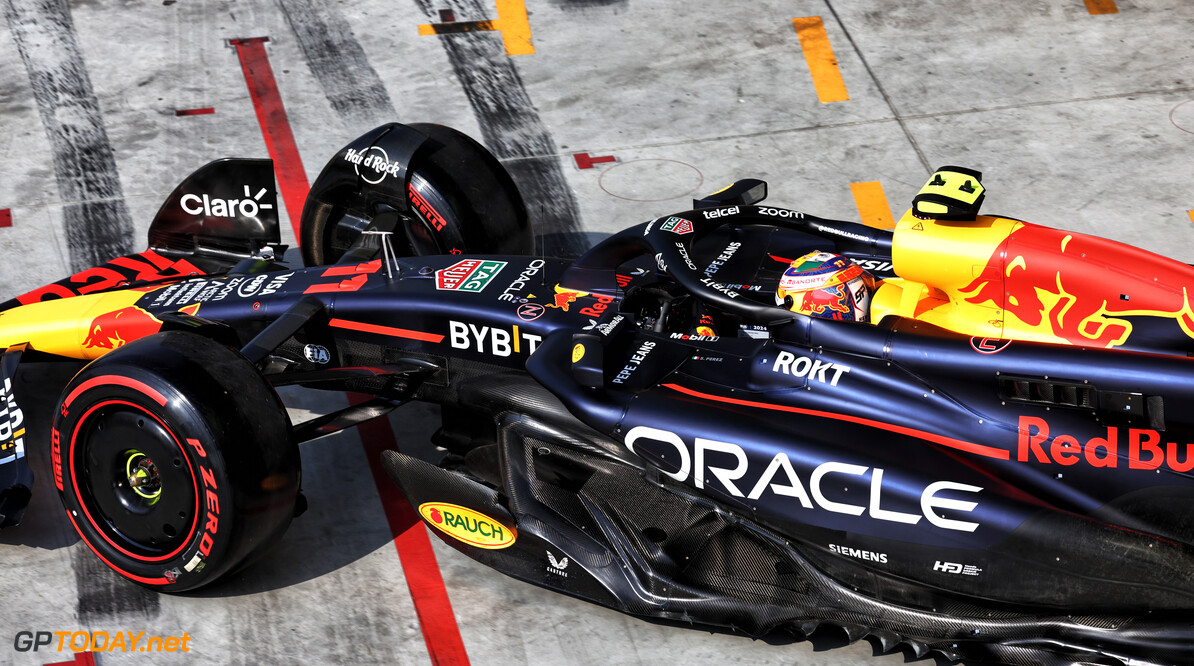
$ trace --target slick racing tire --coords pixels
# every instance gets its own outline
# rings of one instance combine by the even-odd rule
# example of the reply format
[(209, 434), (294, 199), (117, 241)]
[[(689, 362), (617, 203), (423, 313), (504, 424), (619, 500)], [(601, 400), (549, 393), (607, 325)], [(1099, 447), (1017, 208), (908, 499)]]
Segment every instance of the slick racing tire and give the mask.
[[(360, 242), (364, 231), (391, 231), (393, 248), (398, 256), (420, 256), (442, 254), (535, 254), (534, 236), (521, 195), (507, 171), (487, 149), (456, 129), (434, 124), (391, 124), (365, 135), (336, 155), (316, 180), (305, 206), (300, 231), (302, 257), (306, 266), (333, 264)], [(350, 156), (371, 150), (385, 155), (396, 154), (402, 141), (420, 141), (407, 166), (408, 188), (384, 178), (377, 183), (360, 176), (358, 167), (349, 168)]]
[(134, 341), (88, 364), (65, 388), (55, 413), (51, 435), (53, 477), (70, 520), (86, 545), (108, 566), (131, 581), (167, 592), (180, 592), (205, 586), (253, 559), (279, 538), (292, 519), (300, 481), (300, 462), (287, 413), (271, 386), (242, 355), (230, 348), (191, 332), (169, 331)]

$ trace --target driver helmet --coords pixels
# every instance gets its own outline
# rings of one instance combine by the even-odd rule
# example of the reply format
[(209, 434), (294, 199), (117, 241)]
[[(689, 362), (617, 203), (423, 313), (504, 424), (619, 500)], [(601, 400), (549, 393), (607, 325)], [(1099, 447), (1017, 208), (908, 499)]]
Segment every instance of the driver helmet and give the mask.
[(869, 308), (874, 286), (874, 278), (845, 256), (821, 251), (813, 251), (793, 261), (782, 276), (776, 294), (776, 303), (792, 311), (828, 319), (869, 322)]

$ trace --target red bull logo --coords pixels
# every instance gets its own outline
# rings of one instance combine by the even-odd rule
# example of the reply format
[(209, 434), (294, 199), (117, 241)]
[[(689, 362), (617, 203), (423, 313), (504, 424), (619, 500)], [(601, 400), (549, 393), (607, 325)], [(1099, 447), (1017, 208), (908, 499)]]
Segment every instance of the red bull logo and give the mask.
[(1080, 464), (1096, 467), (1115, 468), (1124, 466), (1136, 470), (1157, 470), (1161, 468), (1183, 473), (1194, 470), (1194, 443), (1165, 441), (1159, 432), (1149, 429), (1107, 427), (1102, 437), (1093, 437), (1085, 440), (1068, 433), (1051, 433), (1049, 424), (1045, 419), (1020, 415), (1018, 423), (1019, 430), (1016, 461), (1070, 466)]
[(577, 300), (580, 294), (577, 292), (559, 292), (554, 294), (554, 302), (546, 304), (547, 307), (551, 307), (561, 309), (565, 311), (569, 311), (569, 305)]
[[(842, 319), (845, 315), (849, 315), (852, 311), (846, 301), (844, 287), (839, 286), (807, 291), (804, 293), (800, 307), (798, 311), (825, 318)], [(841, 313), (836, 316), (831, 313)]]
[(1186, 337), (1194, 339), (1194, 310), (1190, 302), (1190, 292), (1194, 287), (1194, 268), (1149, 252), (1105, 239), (1029, 224), (1016, 227), (1005, 243), (997, 245), (979, 276), (958, 291), (969, 304), (991, 303), (1005, 312), (1004, 326), (1008, 338), (1058, 339), (1073, 344), (1103, 347), (1122, 346), (1131, 336), (1134, 324), (1129, 318), (1149, 317), (1175, 319)]
[(83, 348), (112, 350), (132, 341), (158, 332), (163, 323), (144, 310), (135, 306), (130, 306), (99, 315), (92, 321), (86, 338), (83, 343)]

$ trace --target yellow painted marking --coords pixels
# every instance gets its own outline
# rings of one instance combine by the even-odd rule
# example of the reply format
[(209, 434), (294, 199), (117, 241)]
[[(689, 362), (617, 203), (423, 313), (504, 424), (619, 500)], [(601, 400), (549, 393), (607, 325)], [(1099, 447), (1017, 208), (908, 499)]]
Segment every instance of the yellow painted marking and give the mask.
[(535, 54), (531, 40), (531, 30), (524, 0), (495, 0), (498, 19), (494, 20), (429, 24), (418, 25), (418, 34), (423, 36), (475, 31), (500, 31), (507, 56)]
[(862, 222), (871, 227), (882, 229), (891, 229), (895, 227), (895, 222), (881, 184), (877, 181), (850, 183), (851, 190)]
[(494, 21), (484, 20), (486, 21), (475, 21), (429, 24), (422, 24), (418, 26), (418, 31), (421, 36), (478, 31), (493, 31), (498, 30)]
[(527, 12), (524, 0), (496, 0), (499, 29), (501, 30), (507, 55), (525, 55), (534, 54), (534, 48), (531, 42), (531, 31)]
[(1194, 210), (1188, 210), (1187, 212), (1189, 217), (1190, 217), (1192, 222), (1194, 222)]
[(850, 100), (822, 21), (821, 17), (802, 17), (792, 19), (820, 102), (825, 103)]
[(1111, 14), (1119, 13), (1114, 0), (1084, 0), (1086, 6), (1090, 15)]

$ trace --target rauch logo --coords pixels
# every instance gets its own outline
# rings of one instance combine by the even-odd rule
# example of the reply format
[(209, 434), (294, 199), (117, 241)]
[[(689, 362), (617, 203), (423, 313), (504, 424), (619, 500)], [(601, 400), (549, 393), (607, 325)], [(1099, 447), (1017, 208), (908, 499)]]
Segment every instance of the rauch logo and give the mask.
[(431, 526), (456, 539), (472, 546), (488, 549), (499, 549), (508, 547), (515, 542), (516, 533), (513, 528), (506, 526), (483, 514), (463, 506), (440, 502), (429, 502), (419, 505), (419, 513)]

